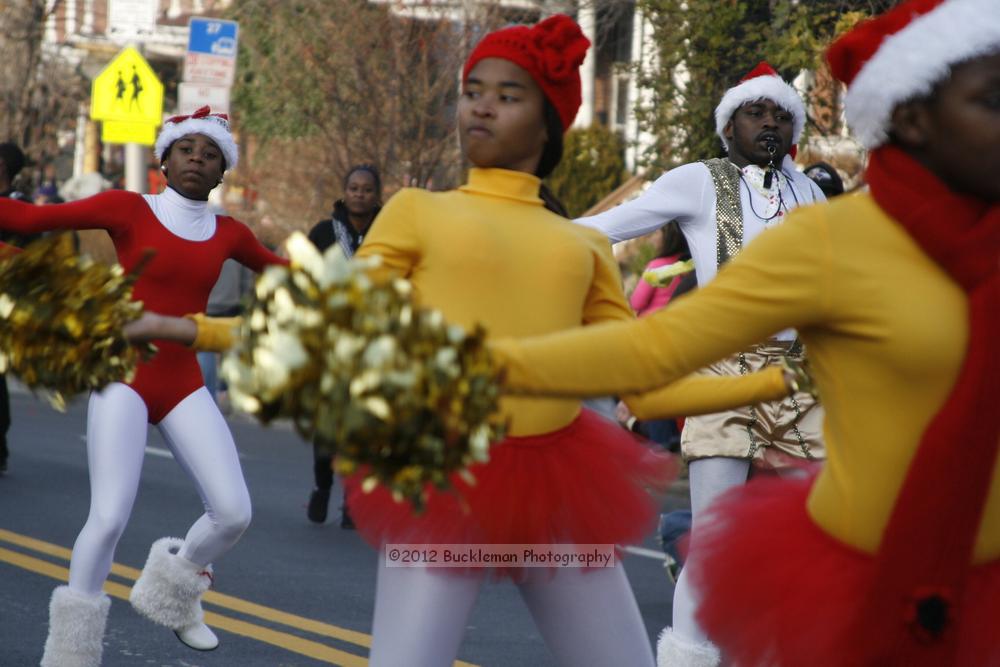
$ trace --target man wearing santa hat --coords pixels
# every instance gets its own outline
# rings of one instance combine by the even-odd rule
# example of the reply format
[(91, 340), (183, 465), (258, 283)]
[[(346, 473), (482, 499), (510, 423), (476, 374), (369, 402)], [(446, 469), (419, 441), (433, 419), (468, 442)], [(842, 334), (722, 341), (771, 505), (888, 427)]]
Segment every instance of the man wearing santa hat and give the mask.
[[(788, 212), (797, 206), (826, 201), (820, 189), (796, 168), (791, 156), (805, 124), (805, 108), (799, 95), (767, 62), (761, 62), (722, 98), (715, 111), (716, 131), (727, 152), (727, 157), (685, 164), (661, 176), (638, 198), (599, 215), (576, 220), (581, 224), (602, 230), (614, 243), (649, 233), (676, 219), (688, 242), (695, 265), (699, 287), (714, 279), (717, 269), (763, 231), (783, 221)], [(722, 492), (747, 480), (753, 460), (778, 467), (795, 460), (824, 458), (820, 429), (823, 411), (810, 395), (798, 393), (782, 401), (687, 419), (680, 444), (689, 468), (693, 520), (697, 526), (701, 512)], [(670, 665), (712, 665), (718, 660), (718, 653), (694, 620), (695, 602), (689, 582), (682, 571), (674, 592), (673, 625), (660, 638), (660, 657)], [(718, 375), (742, 375), (782, 361), (786, 357), (801, 359), (802, 351), (793, 330), (785, 330), (739, 354), (707, 367), (703, 372)]]

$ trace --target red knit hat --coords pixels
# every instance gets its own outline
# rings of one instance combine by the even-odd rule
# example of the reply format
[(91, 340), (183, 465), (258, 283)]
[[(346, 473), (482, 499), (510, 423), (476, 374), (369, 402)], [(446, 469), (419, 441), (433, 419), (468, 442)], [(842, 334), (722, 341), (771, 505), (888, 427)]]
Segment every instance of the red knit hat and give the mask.
[(837, 40), (826, 53), (833, 75), (848, 86), (844, 102), (846, 119), (858, 140), (867, 148), (875, 148), (887, 141), (892, 112), (898, 104), (930, 93), (936, 84), (948, 76), (952, 65), (975, 57), (1000, 51), (1000, 4), (995, 0), (908, 0), (877, 17), (860, 24)]
[(579, 70), (590, 44), (577, 23), (567, 16), (558, 13), (533, 26), (513, 26), (487, 34), (478, 43), (468, 58), (463, 69), (463, 81), (467, 78), (471, 69), (481, 60), (487, 58), (500, 58), (510, 61), (527, 71), (557, 111), (564, 131), (570, 127), (581, 105), (581, 82)]

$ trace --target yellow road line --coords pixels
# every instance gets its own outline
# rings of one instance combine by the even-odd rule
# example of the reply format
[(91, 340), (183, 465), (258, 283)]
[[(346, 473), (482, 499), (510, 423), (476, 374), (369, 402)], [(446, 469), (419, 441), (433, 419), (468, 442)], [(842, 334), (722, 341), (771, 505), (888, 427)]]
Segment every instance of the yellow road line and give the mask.
[(210, 612), (205, 612), (205, 620), (206, 624), (259, 641), (265, 642), (296, 653), (344, 667), (364, 667), (368, 665), (368, 659), (336, 649), (321, 643), (301, 638), (293, 635)]
[[(367, 659), (289, 634), (211, 612), (206, 610), (205, 618), (208, 625), (278, 646), (297, 653), (347, 667), (367, 664)], [(333, 638), (365, 648), (371, 647), (371, 636), (365, 633), (344, 628), (258, 604), (229, 595), (208, 591), (203, 597), (204, 601), (227, 609), (322, 636)], [(64, 582), (68, 580), (68, 568), (0, 547), (0, 560)], [(31, 550), (68, 561), (72, 550), (0, 528), (0, 540)], [(127, 601), (130, 587), (108, 580), (103, 588), (110, 595)], [(115, 563), (111, 573), (133, 581), (139, 577), (140, 570)], [(454, 667), (477, 667), (471, 663), (456, 661)]]
[(212, 591), (208, 591), (203, 597), (204, 601), (235, 611), (317, 634), (348, 642), (369, 649), (371, 645), (371, 636), (365, 633), (344, 628), (279, 610), (231, 596)]
[[(214, 591), (208, 591), (203, 597), (204, 602), (217, 605), (231, 610), (336, 639), (370, 649), (371, 637), (365, 633), (344, 628), (279, 610)], [(0, 541), (5, 541), (41, 553), (69, 561), (72, 551), (57, 545), (9, 531), (0, 528)], [(115, 563), (112, 567), (112, 574), (134, 581), (140, 576), (140, 570)]]

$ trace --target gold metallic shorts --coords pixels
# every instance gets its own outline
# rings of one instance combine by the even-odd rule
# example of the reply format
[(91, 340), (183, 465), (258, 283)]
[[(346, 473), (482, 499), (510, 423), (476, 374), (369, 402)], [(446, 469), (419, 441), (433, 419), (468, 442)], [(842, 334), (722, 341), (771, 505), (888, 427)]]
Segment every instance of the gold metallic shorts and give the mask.
[[(824, 459), (825, 455), (822, 439), (823, 409), (811, 395), (799, 392), (793, 396), (777, 401), (748, 406), (720, 413), (689, 418), (685, 420), (681, 441), (682, 454), (686, 460), (713, 457), (750, 458), (766, 466), (783, 467), (789, 463), (788, 457), (799, 459)], [(792, 351), (792, 341), (771, 341), (725, 359), (699, 371), (703, 374), (731, 376), (762, 370), (769, 365), (779, 363), (784, 356), (799, 361), (802, 357), (801, 347)]]

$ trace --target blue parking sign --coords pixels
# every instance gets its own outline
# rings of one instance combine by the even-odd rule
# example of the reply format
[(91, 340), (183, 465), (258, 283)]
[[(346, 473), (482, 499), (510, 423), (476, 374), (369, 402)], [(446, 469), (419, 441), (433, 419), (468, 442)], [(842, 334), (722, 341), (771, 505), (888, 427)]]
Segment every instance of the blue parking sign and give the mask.
[(200, 53), (231, 58), (235, 58), (237, 54), (238, 23), (234, 21), (206, 18), (192, 17), (190, 21), (188, 51), (194, 53)]

